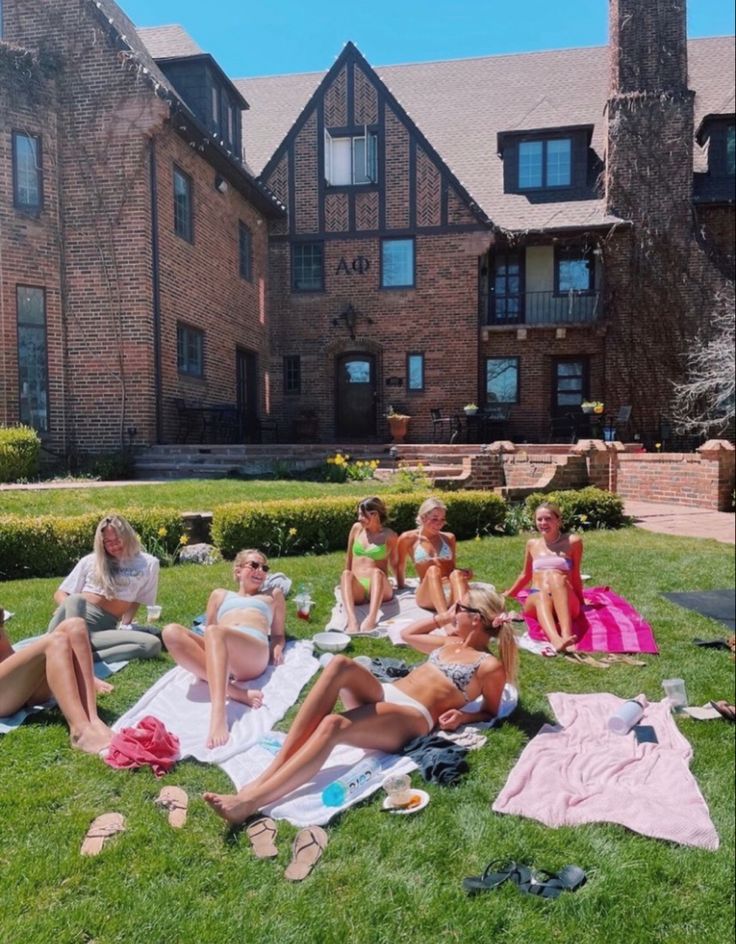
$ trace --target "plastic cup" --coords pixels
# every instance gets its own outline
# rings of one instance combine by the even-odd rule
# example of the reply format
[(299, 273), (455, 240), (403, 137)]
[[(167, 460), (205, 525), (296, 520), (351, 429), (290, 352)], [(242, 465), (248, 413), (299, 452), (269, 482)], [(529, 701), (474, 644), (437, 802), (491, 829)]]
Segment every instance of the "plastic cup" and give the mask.
[(147, 605), (147, 622), (156, 622), (161, 617), (162, 607), (159, 605)]
[(406, 807), (412, 799), (411, 781), (407, 774), (393, 774), (386, 777), (383, 782), (383, 787), (390, 800), (391, 806), (398, 808)]
[(688, 705), (684, 679), (673, 678), (663, 680), (662, 685), (663, 689), (673, 711), (678, 712)]

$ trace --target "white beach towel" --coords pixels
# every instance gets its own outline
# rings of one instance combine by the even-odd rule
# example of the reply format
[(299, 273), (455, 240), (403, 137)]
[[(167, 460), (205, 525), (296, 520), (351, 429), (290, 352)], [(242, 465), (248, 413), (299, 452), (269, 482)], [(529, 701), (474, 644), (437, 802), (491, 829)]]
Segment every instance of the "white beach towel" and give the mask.
[[(18, 727), (29, 715), (55, 706), (56, 702), (52, 699), (44, 704), (31, 706), (27, 706), (10, 716), (0, 717), (0, 734), (4, 734)], [(127, 660), (119, 662), (94, 662), (94, 674), (102, 680), (117, 672), (128, 664)], [(36, 636), (15, 643), (13, 648), (17, 651), (42, 637)]]
[(220, 764), (232, 756), (248, 750), (274, 726), (297, 700), (303, 688), (320, 666), (308, 642), (287, 642), (283, 665), (270, 667), (258, 678), (248, 681), (246, 687), (263, 690), (264, 704), (257, 710), (231, 700), (226, 707), (230, 738), (226, 744), (211, 750), (206, 747), (210, 715), (210, 698), (208, 685), (180, 667), (172, 669), (159, 679), (112, 727), (116, 731), (134, 725), (148, 714), (160, 720), (168, 730), (180, 739), (181, 758), (192, 756), (201, 761)]
[[(364, 800), (380, 788), (383, 780), (390, 773), (409, 773), (417, 767), (412, 758), (338, 744), (330, 754), (322, 768), (313, 780), (272, 805), (264, 808), (264, 812), (277, 819), (286, 819), (295, 826), (324, 825), (344, 810)], [(229, 758), (219, 764), (238, 789), (254, 779), (269, 765), (286, 736), (280, 732), (270, 732), (249, 750)], [(341, 807), (326, 807), (321, 800), (322, 791), (329, 785), (367, 757), (378, 757), (381, 766), (380, 771)], [(518, 702), (518, 690), (508, 683), (504, 690), (498, 717), (485, 726), (490, 727), (513, 712)], [(478, 741), (472, 746), (481, 746)]]

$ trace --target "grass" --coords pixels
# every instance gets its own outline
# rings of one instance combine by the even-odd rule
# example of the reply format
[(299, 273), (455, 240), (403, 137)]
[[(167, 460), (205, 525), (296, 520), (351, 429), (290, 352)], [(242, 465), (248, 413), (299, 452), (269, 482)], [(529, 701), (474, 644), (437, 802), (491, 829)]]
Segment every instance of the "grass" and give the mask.
[[(646, 668), (615, 666), (605, 671), (521, 653), (521, 705), (513, 719), (491, 734), (485, 748), (469, 754), (470, 773), (458, 788), (427, 787), (432, 802), (419, 816), (400, 818), (381, 816), (379, 794), (329, 825), (330, 842), (322, 863), (306, 882), (294, 886), (282, 878), (295, 828), (280, 823), (277, 861), (255, 861), (243, 833), (230, 834), (197, 796), (205, 789), (230, 790), (229, 781), (219, 769), (185, 760), (168, 779), (188, 789), (191, 799), (188, 826), (175, 834), (152, 802), (161, 786), (147, 769), (134, 773), (113, 771), (95, 758), (72, 753), (59, 714), (38, 715), (0, 741), (2, 780), (0, 795), (0, 910), (5, 944), (169, 942), (316, 944), (419, 944), (504, 941), (514, 944), (626, 942), (632, 944), (703, 942), (722, 944), (733, 940), (734, 784), (734, 728), (721, 721), (699, 722), (684, 717), (676, 722), (693, 747), (692, 769), (707, 802), (722, 844), (715, 853), (649, 839), (608, 823), (554, 830), (526, 818), (496, 815), (489, 809), (526, 743), (551, 716), (546, 692), (609, 691), (624, 697), (643, 692), (653, 701), (662, 697), (661, 679), (683, 676), (691, 704), (734, 695), (734, 665), (727, 653), (693, 647), (692, 637), (724, 634), (723, 627), (663, 600), (661, 592), (733, 586), (733, 548), (709, 541), (674, 538), (634, 529), (586, 535), (585, 571), (629, 598), (652, 623), (662, 654), (646, 658)], [(462, 893), (460, 881), (499, 857), (555, 870), (574, 862), (588, 871), (588, 885), (553, 902), (522, 896), (511, 886), (470, 899)], [(228, 565), (209, 568), (181, 567), (162, 571), (160, 598), (166, 619), (188, 621), (202, 610), (210, 588), (229, 583)], [(312, 626), (297, 622), (289, 603), (289, 632), (306, 637), (326, 623), (343, 555), (279, 560), (278, 564), (295, 582), (310, 581), (316, 602)], [(8, 626), (16, 640), (46, 625), (57, 579), (6, 582), (2, 589), (4, 606), (18, 613)], [(520, 566), (524, 537), (461, 542), (459, 560), (499, 586), (507, 585)], [(171, 664), (167, 655), (152, 664), (133, 663), (115, 678), (116, 692), (101, 699), (103, 716), (112, 723)], [(129, 828), (96, 859), (80, 859), (77, 848), (93, 816), (110, 809), (124, 813)], [(359, 640), (352, 645), (352, 654), (397, 654), (386, 640)]]
[(179, 480), (154, 484), (138, 484), (98, 487), (81, 485), (69, 488), (43, 488), (28, 490), (1, 490), (3, 514), (16, 514), (24, 516), (53, 515), (62, 516), (98, 512), (102, 515), (113, 509), (124, 514), (126, 507), (162, 507), (201, 511), (212, 510), (214, 505), (243, 501), (257, 501), (353, 495), (357, 498), (387, 490), (387, 485), (374, 480), (333, 484), (321, 482), (278, 480)]

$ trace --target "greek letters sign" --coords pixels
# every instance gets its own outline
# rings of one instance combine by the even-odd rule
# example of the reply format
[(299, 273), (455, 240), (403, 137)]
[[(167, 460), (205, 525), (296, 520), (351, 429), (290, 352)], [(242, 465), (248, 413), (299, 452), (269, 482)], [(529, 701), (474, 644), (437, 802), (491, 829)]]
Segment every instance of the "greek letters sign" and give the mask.
[(361, 276), (368, 273), (371, 264), (369, 259), (362, 255), (354, 258), (350, 262), (344, 257), (341, 258), (336, 268), (335, 273), (337, 275), (343, 274), (347, 275), (356, 274)]

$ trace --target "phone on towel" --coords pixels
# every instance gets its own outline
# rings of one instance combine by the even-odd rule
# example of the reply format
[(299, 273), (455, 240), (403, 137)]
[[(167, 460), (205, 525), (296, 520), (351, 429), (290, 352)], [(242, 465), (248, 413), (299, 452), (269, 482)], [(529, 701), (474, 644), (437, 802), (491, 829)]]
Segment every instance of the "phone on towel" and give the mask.
[(654, 727), (650, 725), (635, 725), (632, 730), (633, 730), (636, 741), (640, 744), (647, 743), (658, 743), (658, 739)]

